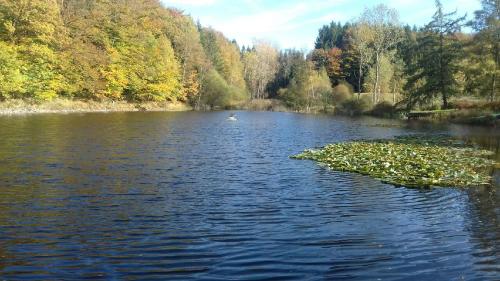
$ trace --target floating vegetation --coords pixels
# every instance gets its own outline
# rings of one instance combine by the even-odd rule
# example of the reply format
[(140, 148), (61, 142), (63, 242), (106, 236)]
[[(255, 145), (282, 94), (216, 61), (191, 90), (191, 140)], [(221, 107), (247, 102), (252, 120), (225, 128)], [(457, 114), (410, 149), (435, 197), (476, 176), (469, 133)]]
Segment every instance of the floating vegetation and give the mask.
[(428, 187), (432, 186), (459, 187), (491, 186), (492, 182), (492, 173), (496, 163), (488, 157), (494, 154), (490, 151), (478, 149), (471, 144), (445, 136), (404, 136), (386, 140), (368, 140), (331, 144), (319, 150), (307, 150), (300, 154), (291, 157), (295, 159), (304, 159), (318, 161), (333, 170), (358, 173), (371, 176), (384, 182), (400, 186), (415, 187)]

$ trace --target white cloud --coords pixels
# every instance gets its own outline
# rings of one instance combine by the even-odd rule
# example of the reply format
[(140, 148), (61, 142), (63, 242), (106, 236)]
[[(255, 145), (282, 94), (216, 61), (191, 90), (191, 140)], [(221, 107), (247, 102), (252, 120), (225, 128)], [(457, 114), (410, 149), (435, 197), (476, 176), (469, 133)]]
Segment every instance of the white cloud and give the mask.
[(240, 44), (247, 45), (251, 44), (253, 40), (258, 38), (267, 39), (275, 39), (273, 35), (280, 36), (284, 32), (291, 32), (297, 20), (307, 8), (307, 4), (299, 4), (286, 9), (282, 9), (268, 10), (252, 14), (236, 16), (229, 18), (216, 18), (206, 19), (209, 24), (216, 29), (221, 31), (230, 38), (235, 38)]
[[(317, 29), (323, 24), (327, 24), (333, 20), (345, 22), (350, 19), (347, 15), (335, 12), (331, 12), (333, 8), (347, 0), (336, 0), (334, 1), (327, 1), (314, 5), (301, 1), (292, 5), (282, 6), (253, 13), (241, 15), (237, 15), (227, 18), (201, 17), (202, 23), (206, 22), (214, 28), (223, 32), (227, 37), (236, 39), (240, 45), (251, 45), (255, 39), (264, 39), (268, 41), (274, 42), (286, 48), (299, 46), (298, 41), (308, 38), (307, 46), (309, 46), (314, 39), (308, 37), (315, 37)], [(246, 0), (245, 2), (251, 2), (258, 3), (258, 0)], [(307, 36), (302, 31), (309, 28)], [(307, 44), (304, 42), (300, 42), (300, 47)], [(312, 34), (309, 30), (312, 29)]]
[[(210, 26), (222, 32), (230, 39), (236, 39), (240, 45), (251, 45), (255, 39), (262, 39), (276, 43), (285, 48), (293, 47), (308, 48), (313, 44), (319, 28), (323, 25), (335, 21), (345, 22), (355, 20), (362, 12), (364, 7), (372, 7), (380, 3), (384, 3), (400, 12), (400, 22), (420, 26), (430, 21), (435, 9), (435, 0), (366, 0), (362, 1), (342, 0), (213, 0), (160, 0), (167, 6), (175, 6), (185, 10), (204, 25)], [(480, 6), (480, 0), (442, 0), (446, 11), (452, 11), (457, 8), (461, 16), (467, 11), (470, 17), (472, 12)]]

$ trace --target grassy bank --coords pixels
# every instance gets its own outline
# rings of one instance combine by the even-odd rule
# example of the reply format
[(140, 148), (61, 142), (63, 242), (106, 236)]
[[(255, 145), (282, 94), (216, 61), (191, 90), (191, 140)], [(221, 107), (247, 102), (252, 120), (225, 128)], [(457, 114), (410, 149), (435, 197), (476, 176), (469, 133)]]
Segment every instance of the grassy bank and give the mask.
[(240, 103), (229, 109), (245, 110), (252, 111), (269, 111), (284, 112), (288, 112), (293, 111), (287, 107), (286, 106), (283, 102), (277, 99), (253, 99), (255, 100), (251, 100)]
[(500, 126), (500, 102), (487, 102), (479, 100), (463, 99), (457, 99), (451, 101), (448, 109), (439, 109), (439, 106), (434, 106), (419, 108), (409, 111), (404, 104), (393, 105), (392, 103), (386, 101), (373, 105), (366, 102), (363, 104), (357, 101), (351, 103), (347, 103), (347, 111), (358, 108), (359, 109), (353, 111), (359, 115), (366, 115), (383, 118), (397, 119), (420, 120), (441, 123), (452, 123), (485, 126)]
[(191, 107), (183, 103), (160, 102), (140, 103), (131, 103), (123, 101), (87, 101), (58, 98), (50, 101), (38, 102), (31, 100), (23, 100), (17, 99), (0, 102), (0, 115), (34, 114), (47, 113), (65, 113), (88, 112), (122, 112), (145, 111), (187, 111), (192, 109)]
[(500, 126), (500, 113), (488, 110), (470, 109), (455, 109), (451, 110), (443, 110), (421, 111), (412, 111), (407, 114), (409, 120), (414, 119), (423, 120), (437, 122), (448, 122), (452, 123), (473, 125), (484, 126)]
[[(257, 111), (266, 111), (289, 112), (306, 113), (311, 114), (322, 113), (349, 116), (371, 116), (380, 118), (397, 119), (414, 119), (442, 123), (448, 122), (480, 126), (500, 126), (500, 113), (495, 113), (500, 111), (499, 106), (494, 104), (481, 105), (477, 103), (473, 106), (466, 108), (460, 107), (448, 110), (438, 110), (416, 111), (408, 112), (393, 105), (386, 100), (393, 97), (390, 95), (384, 95), (385, 99), (383, 102), (373, 105), (369, 94), (362, 94), (359, 99), (356, 95), (343, 101), (336, 106), (313, 106), (306, 108), (294, 109), (286, 106), (283, 101), (276, 99), (260, 99), (252, 100), (237, 104), (226, 109), (231, 109)], [(418, 118), (412, 118), (409, 116), (415, 116)]]

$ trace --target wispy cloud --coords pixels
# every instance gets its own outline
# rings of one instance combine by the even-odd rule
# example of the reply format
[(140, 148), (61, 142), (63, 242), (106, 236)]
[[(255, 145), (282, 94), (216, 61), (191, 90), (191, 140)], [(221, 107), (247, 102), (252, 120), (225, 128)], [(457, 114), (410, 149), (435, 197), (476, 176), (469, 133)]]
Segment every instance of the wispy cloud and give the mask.
[[(222, 31), (230, 38), (235, 38), (241, 45), (249, 45), (256, 39), (263, 39), (276, 43), (282, 47), (286, 48), (291, 47), (301, 47), (308, 48), (313, 44), (315, 33), (320, 26), (333, 20), (338, 21), (348, 21), (348, 15), (337, 12), (332, 12), (332, 9), (341, 4), (346, 2), (346, 0), (336, 0), (324, 1), (314, 5), (302, 1), (298, 1), (265, 9), (254, 9), (261, 4), (259, 0), (245, 0), (253, 9), (247, 9), (247, 11), (254, 10), (255, 12), (248, 12), (239, 16), (235, 15), (231, 17), (219, 17), (201, 18), (203, 22), (206, 20), (211, 26)], [(307, 42), (297, 43), (300, 40), (307, 40)], [(304, 33), (304, 29), (309, 29), (305, 32)]]
[[(240, 45), (249, 45), (256, 39), (263, 39), (274, 42), (284, 48), (312, 48), (319, 28), (323, 25), (335, 21), (345, 22), (355, 20), (363, 11), (365, 7), (369, 8), (379, 4), (385, 4), (399, 11), (401, 22), (421, 26), (428, 22), (434, 13), (435, 9), (435, 0), (362, 0), (358, 1), (342, 0), (278, 0), (274, 1), (268, 0), (161, 0), (165, 5), (181, 8), (205, 25), (211, 26), (221, 31), (231, 39), (236, 39)], [(469, 15), (480, 7), (480, 0), (442, 0), (444, 6), (447, 11), (458, 9), (459, 14), (463, 14), (467, 11)]]

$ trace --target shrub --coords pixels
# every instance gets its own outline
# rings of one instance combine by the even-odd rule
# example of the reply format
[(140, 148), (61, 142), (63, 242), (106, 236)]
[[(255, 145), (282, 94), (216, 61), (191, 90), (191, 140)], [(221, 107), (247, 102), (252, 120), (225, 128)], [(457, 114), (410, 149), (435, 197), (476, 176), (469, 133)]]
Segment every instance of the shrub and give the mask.
[(368, 95), (364, 95), (366, 96), (361, 96), (359, 99), (360, 101), (364, 106), (367, 112), (373, 108), (373, 104), (372, 97)]
[(451, 108), (462, 110), (480, 110), (498, 112), (500, 111), (500, 101), (491, 102), (483, 101), (477, 101), (466, 99), (459, 99), (461, 100), (456, 100), (451, 102), (450, 104)]
[(364, 97), (360, 99), (354, 98), (353, 98), (346, 100), (340, 104), (340, 105), (337, 112), (348, 115), (353, 116), (361, 115), (367, 112), (372, 108), (372, 104), (369, 97), (364, 99)]
[(477, 106), (477, 103), (473, 101), (465, 99), (461, 99), (463, 100), (457, 100), (450, 102), (450, 108), (458, 109), (462, 110), (463, 109), (469, 109), (473, 108)]
[(203, 82), (203, 91), (201, 94), (201, 103), (213, 109), (221, 108), (228, 109), (236, 107), (247, 99), (247, 95), (245, 90), (236, 87), (228, 84), (220, 74), (216, 70), (212, 70), (208, 72), (208, 73)]
[(373, 107), (373, 108), (370, 112), (371, 115), (379, 117), (389, 118), (394, 116), (396, 112), (395, 108), (390, 102), (384, 101), (380, 103), (379, 103)]
[(500, 101), (496, 101), (494, 102), (488, 102), (484, 103), (479, 106), (479, 109), (492, 111), (495, 112), (500, 112)]
[(336, 104), (341, 104), (346, 101), (350, 99), (352, 99), (353, 93), (353, 88), (349, 83), (345, 82), (341, 82), (340, 84), (333, 88), (332, 99), (335, 105)]

